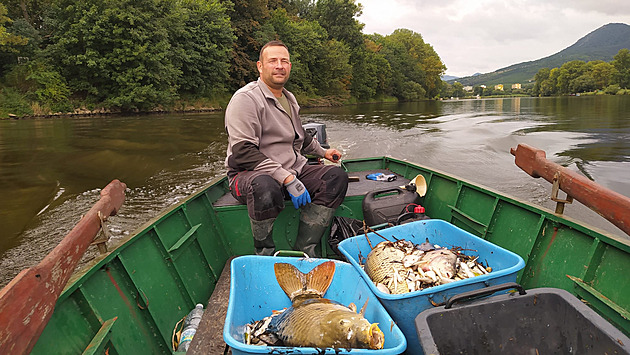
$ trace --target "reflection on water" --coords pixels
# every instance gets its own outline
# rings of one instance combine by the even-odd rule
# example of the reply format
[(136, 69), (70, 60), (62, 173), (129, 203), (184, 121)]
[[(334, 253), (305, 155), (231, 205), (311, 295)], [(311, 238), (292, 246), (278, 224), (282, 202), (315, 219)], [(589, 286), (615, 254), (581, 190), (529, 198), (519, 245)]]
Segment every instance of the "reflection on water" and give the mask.
[[(115, 177), (129, 185), (126, 202), (118, 215), (110, 220), (115, 239), (121, 239), (158, 212), (222, 174), (226, 142), (222, 111), (217, 113), (6, 121), (0, 121), (0, 218), (0, 277), (3, 285), (22, 268), (37, 262), (64, 236), (97, 199), (101, 188)], [(329, 143), (343, 152), (346, 158), (390, 155), (434, 168), (546, 207), (553, 208), (549, 200), (550, 186), (546, 181), (531, 178), (515, 166), (509, 150), (522, 142), (546, 151), (549, 159), (584, 174), (595, 181), (624, 195), (630, 196), (630, 125), (630, 97), (600, 97), (527, 98), (437, 101), (390, 104), (369, 104), (330, 108), (304, 109), (303, 120), (323, 122), (327, 125)], [(567, 214), (620, 235), (620, 231), (583, 206), (575, 204), (567, 207)]]

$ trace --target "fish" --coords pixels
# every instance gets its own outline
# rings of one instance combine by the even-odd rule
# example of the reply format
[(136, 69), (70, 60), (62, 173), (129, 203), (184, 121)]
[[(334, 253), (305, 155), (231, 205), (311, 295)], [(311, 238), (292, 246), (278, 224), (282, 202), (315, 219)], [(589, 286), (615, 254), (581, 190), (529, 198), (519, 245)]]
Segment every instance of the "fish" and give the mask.
[(354, 304), (347, 306), (335, 301), (323, 297), (330, 286), (335, 272), (335, 261), (327, 261), (317, 266), (307, 274), (302, 273), (293, 265), (286, 263), (274, 263), (275, 276), (280, 286), (293, 304), (282, 312), (272, 317), (267, 327), (267, 332), (275, 335), (286, 346), (300, 347), (382, 349), (384, 345), (384, 334), (380, 329), (377, 323), (370, 323), (364, 316), (368, 300), (358, 313)]
[(457, 273), (456, 265), (457, 263), (457, 255), (450, 250), (446, 249), (435, 249), (424, 254), (418, 265), (424, 272), (432, 271), (442, 279), (452, 279)]
[(387, 294), (402, 294), (485, 274), (491, 272), (491, 268), (478, 263), (476, 258), (461, 253), (459, 247), (448, 249), (430, 243), (427, 238), (425, 242), (419, 245), (402, 239), (395, 242), (387, 241), (381, 242), (374, 247), (366, 258), (363, 268), (378, 290)]
[(376, 284), (382, 284), (386, 286), (392, 294), (399, 294), (411, 292), (406, 282), (403, 282), (407, 273), (407, 269), (401, 261), (406, 255), (405, 251), (397, 247), (395, 243), (388, 241), (384, 241), (376, 245), (368, 255), (365, 262), (364, 269), (372, 281)]

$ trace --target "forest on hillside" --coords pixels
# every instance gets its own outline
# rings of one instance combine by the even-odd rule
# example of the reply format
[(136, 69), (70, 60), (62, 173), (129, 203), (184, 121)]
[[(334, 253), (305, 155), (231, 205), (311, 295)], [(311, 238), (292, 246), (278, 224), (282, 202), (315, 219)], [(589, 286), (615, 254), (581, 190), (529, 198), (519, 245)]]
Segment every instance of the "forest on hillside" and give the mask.
[(603, 94), (612, 95), (630, 95), (630, 49), (622, 48), (614, 55), (612, 61), (593, 60), (587, 62), (580, 60), (574, 60), (563, 63), (560, 67), (552, 68), (542, 68), (535, 74), (533, 82), (517, 87), (506, 85), (478, 85), (465, 87), (462, 83), (456, 81), (452, 83), (444, 82), (439, 96), (444, 98), (453, 97), (461, 98), (470, 97), (534, 96), (534, 97), (572, 95), (580, 94), (599, 95)]
[(437, 97), (442, 87), (441, 75), (447, 69), (432, 46), (424, 41), (421, 34), (401, 28), (388, 35), (363, 34), (363, 25), (357, 19), (363, 9), (353, 0), (48, 0), (4, 0), (0, 5), (0, 117), (73, 112), (139, 112), (223, 106), (235, 90), (258, 77), (256, 66), (260, 47), (269, 40), (280, 39), (290, 48), (293, 69), (287, 88), (295, 93), (300, 102), (348, 103), (381, 100), (412, 100)]
[(586, 62), (578, 60), (566, 62), (562, 66), (554, 68), (543, 68), (538, 71), (535, 76), (535, 84), (532, 90), (532, 96), (549, 96), (562, 95), (600, 91), (607, 94), (617, 95), (630, 94), (630, 58), (630, 50), (626, 49), (621, 49), (613, 58), (612, 62), (607, 62), (599, 60)]

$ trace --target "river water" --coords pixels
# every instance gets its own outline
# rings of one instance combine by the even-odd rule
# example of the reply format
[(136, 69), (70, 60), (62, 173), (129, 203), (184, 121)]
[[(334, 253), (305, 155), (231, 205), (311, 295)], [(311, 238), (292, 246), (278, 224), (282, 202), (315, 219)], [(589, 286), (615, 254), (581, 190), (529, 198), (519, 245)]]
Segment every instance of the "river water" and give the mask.
[[(65, 236), (98, 198), (100, 190), (113, 179), (119, 179), (128, 185), (127, 198), (118, 215), (110, 218), (111, 244), (115, 244), (153, 216), (224, 173), (223, 163), (227, 139), (223, 126), (223, 112), (200, 113), (13, 120), (0, 121), (0, 273), (0, 285), (4, 285), (22, 269), (36, 264)], [(517, 167), (509, 150), (521, 142), (545, 150), (548, 159), (582, 173), (600, 184), (630, 197), (630, 96), (591, 96), (585, 97), (482, 99), (475, 100), (427, 101), (408, 103), (369, 104), (330, 108), (303, 109), (302, 121), (326, 123), (330, 145), (340, 150), (346, 159), (387, 155), (428, 166), (553, 210), (554, 204), (549, 199), (551, 187), (545, 180), (532, 178)], [(624, 238), (624, 233), (578, 202), (566, 207), (567, 215)]]

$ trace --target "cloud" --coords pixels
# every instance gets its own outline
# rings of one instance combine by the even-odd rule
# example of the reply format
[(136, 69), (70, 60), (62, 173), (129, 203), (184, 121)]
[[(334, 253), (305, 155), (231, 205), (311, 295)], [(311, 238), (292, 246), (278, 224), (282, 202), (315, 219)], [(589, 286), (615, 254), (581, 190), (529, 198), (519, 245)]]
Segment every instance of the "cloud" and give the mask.
[(358, 19), (365, 24), (364, 33), (391, 34), (396, 28), (407, 28), (421, 34), (425, 40), (433, 46), (448, 68), (447, 73), (458, 76), (470, 75), (476, 72), (489, 72), (520, 62), (538, 59), (555, 53), (571, 45), (588, 33), (610, 22), (630, 23), (630, 1), (601, 0), (597, 2), (586, 0), (563, 0), (551, 2), (540, 0), (475, 0), (446, 0), (438, 2), (430, 1), (396, 0), (386, 2), (381, 0), (358, 0), (363, 6), (363, 15)]

